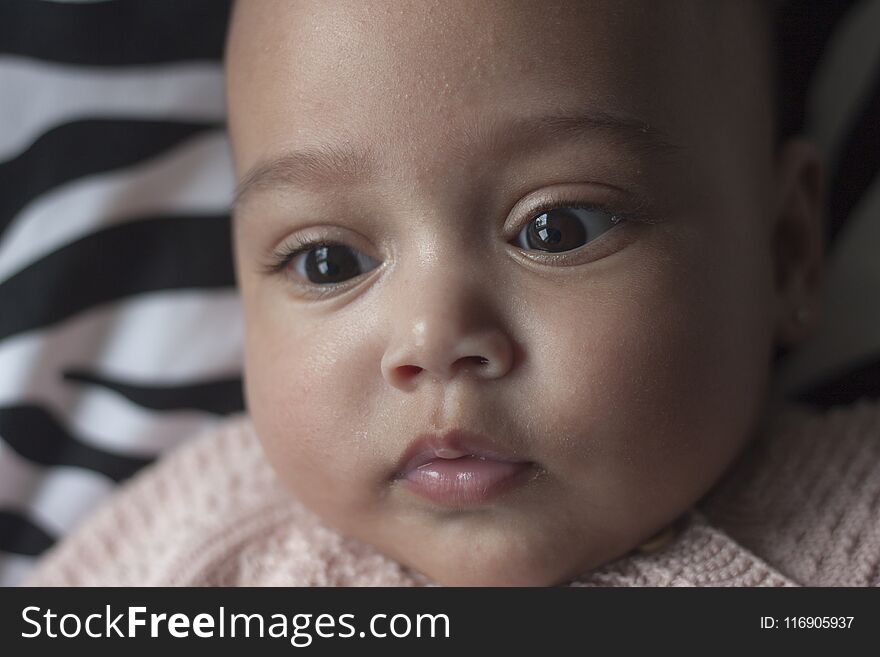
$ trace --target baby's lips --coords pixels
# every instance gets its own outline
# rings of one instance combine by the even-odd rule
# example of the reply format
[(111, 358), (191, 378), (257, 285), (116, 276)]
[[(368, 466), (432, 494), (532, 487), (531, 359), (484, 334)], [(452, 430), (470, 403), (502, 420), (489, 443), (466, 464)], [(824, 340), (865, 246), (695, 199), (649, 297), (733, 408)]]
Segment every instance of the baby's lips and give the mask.
[(461, 429), (454, 429), (443, 433), (426, 433), (418, 435), (404, 452), (398, 462), (395, 478), (406, 478), (409, 473), (433, 461), (440, 459), (450, 460), (468, 456), (505, 463), (528, 463), (526, 459), (519, 458), (511, 453), (498, 449), (492, 441), (481, 435)]
[(419, 496), (437, 506), (456, 508), (490, 503), (500, 494), (526, 482), (537, 470), (537, 464), (513, 454), (511, 450), (500, 449), (486, 437), (459, 429), (439, 434), (422, 434), (415, 439), (401, 457), (394, 479), (402, 482), (403, 489)]
[(489, 503), (500, 493), (526, 481), (528, 473), (534, 473), (534, 463), (521, 461), (511, 462), (473, 456), (466, 456), (454, 459), (446, 459), (438, 458), (407, 473), (403, 483), (408, 490), (440, 506), (460, 508), (466, 506)]

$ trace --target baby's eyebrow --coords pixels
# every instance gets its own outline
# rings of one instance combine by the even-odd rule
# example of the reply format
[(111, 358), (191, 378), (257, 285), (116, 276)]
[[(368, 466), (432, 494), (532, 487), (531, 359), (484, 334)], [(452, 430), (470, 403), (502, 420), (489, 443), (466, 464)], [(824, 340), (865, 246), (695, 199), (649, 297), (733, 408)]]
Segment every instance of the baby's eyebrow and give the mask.
[[(642, 154), (672, 154), (680, 149), (662, 131), (645, 122), (604, 112), (582, 112), (565, 114), (545, 114), (534, 117), (519, 117), (501, 122), (494, 117), (480, 117), (469, 126), (453, 141), (452, 150), (462, 160), (476, 152), (487, 153), (500, 157), (517, 149), (523, 150), (544, 143), (577, 140), (594, 140), (600, 134)], [(327, 144), (282, 153), (258, 162), (246, 173), (234, 192), (233, 207), (240, 206), (245, 197), (258, 190), (293, 187), (309, 188), (362, 183), (377, 179), (382, 173), (379, 161), (368, 147), (354, 145), (350, 140)]]

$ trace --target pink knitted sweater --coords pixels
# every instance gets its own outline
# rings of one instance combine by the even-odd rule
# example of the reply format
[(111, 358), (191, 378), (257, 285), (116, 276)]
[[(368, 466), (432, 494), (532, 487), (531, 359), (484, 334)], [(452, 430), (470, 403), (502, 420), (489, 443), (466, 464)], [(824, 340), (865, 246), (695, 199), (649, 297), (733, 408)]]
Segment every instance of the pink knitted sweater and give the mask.
[[(431, 581), (364, 544), (331, 531), (280, 486), (264, 456), (247, 415), (239, 415), (179, 447), (129, 481), (111, 500), (46, 555), (27, 585), (194, 585), (395, 586), (432, 585)], [(679, 532), (652, 552), (636, 551), (581, 576), (571, 585), (658, 586), (722, 585), (743, 586), (794, 586), (798, 585), (877, 586), (880, 582), (880, 402), (864, 400), (823, 413), (789, 405), (771, 416), (746, 451), (714, 489), (681, 519)]]

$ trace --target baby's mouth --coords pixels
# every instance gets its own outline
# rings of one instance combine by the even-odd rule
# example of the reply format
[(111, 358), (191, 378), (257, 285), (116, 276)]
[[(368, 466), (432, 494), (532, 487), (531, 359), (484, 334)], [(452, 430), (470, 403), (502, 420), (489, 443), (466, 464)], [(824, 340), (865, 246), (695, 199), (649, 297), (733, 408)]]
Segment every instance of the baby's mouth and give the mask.
[(402, 481), (406, 489), (437, 504), (444, 506), (464, 506), (484, 503), (505, 491), (528, 480), (537, 470), (535, 463), (498, 450), (486, 438), (461, 430), (456, 430), (441, 434), (423, 434), (413, 441), (401, 458), (394, 479)]

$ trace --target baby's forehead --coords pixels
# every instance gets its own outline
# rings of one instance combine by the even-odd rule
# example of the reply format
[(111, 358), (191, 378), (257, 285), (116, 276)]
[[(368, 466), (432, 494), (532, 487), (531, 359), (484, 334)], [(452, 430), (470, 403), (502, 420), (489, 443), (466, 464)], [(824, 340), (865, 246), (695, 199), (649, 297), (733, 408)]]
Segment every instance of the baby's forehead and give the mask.
[[(554, 2), (445, 0), (437, 1), (376, 0), (366, 3), (326, 0), (290, 2), (286, 0), (239, 0), (233, 10), (229, 56), (259, 56), (274, 58), (297, 51), (303, 64), (319, 58), (343, 78), (366, 61), (396, 70), (399, 64), (416, 71), (422, 63), (442, 61), (449, 70), (462, 63), (477, 77), (488, 64), (501, 65), (510, 60), (532, 64), (544, 60), (577, 66), (602, 63), (610, 55), (621, 69), (632, 63), (631, 50), (647, 51), (673, 65), (680, 46), (714, 61), (720, 52), (739, 61), (749, 52), (762, 51), (770, 26), (770, 0), (679, 0), (659, 3), (646, 0), (573, 0)], [(413, 81), (403, 76), (397, 82)], [(578, 56), (562, 58), (563, 53)]]
[[(729, 122), (734, 132), (773, 123), (766, 49), (754, 47), (756, 40), (765, 40), (763, 3), (738, 0), (655, 2), (604, 0), (553, 3), (429, 2), (288, 2), (284, 0), (239, 1), (234, 12), (227, 52), (229, 126), (238, 168), (249, 166), (274, 145), (352, 140), (377, 152), (394, 153), (423, 140), (426, 149), (465, 131), (482, 130), (496, 119), (554, 114), (577, 106), (592, 115), (670, 133), (683, 132), (682, 139), (700, 139), (697, 128)], [(769, 139), (764, 128), (758, 138)]]

